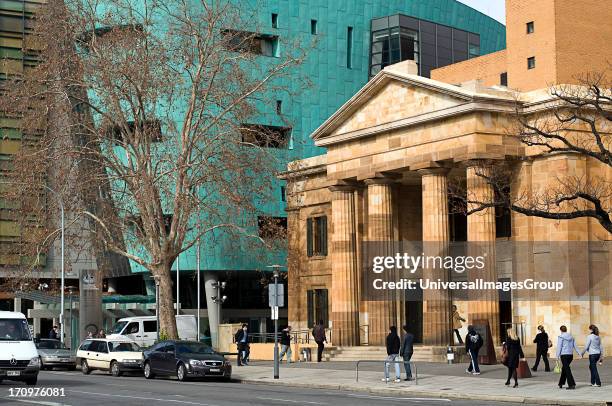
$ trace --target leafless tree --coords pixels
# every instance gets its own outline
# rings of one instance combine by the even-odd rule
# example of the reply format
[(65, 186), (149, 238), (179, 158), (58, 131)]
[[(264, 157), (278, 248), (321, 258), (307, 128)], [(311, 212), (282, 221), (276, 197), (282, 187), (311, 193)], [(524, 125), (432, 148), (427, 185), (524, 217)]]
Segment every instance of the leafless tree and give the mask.
[[(160, 281), (160, 327), (168, 337), (177, 338), (172, 296), (171, 266), (180, 253), (202, 242), (204, 252), (212, 252), (213, 236), (223, 235), (242, 244), (253, 241), (263, 253), (272, 246), (269, 229), (263, 237), (257, 233), (257, 205), (269, 198), (271, 184), (289, 134), (284, 124), (273, 128), (256, 125), (259, 119), (273, 115), (278, 121), (270, 93), (296, 91), (301, 84), (286, 80), (290, 70), (301, 63), (310, 44), (282, 43), (277, 37), (258, 34), (257, 20), (246, 10), (254, 10), (252, 2), (242, 8), (237, 1), (209, 0), (65, 0), (51, 0), (38, 16), (34, 41), (40, 45), (40, 64), (6, 84), (3, 109), (23, 119), (25, 133), (37, 135), (18, 154), (12, 181), (29, 186), (13, 190), (24, 202), (39, 184), (52, 181), (67, 199), (76, 196), (69, 208), (94, 236), (93, 244), (129, 259), (132, 265), (143, 267)], [(42, 241), (57, 231), (52, 227), (41, 229), (34, 245), (41, 249)], [(49, 210), (48, 200), (32, 205), (30, 212)], [(227, 255), (242, 255), (226, 246)]]

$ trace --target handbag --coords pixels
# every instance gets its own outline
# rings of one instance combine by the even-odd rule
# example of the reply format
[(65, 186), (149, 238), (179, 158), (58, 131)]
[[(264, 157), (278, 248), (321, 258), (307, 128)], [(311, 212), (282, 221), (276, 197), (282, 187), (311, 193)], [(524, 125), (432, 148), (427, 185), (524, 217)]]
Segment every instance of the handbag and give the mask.
[(554, 373), (560, 374), (561, 372), (561, 367), (558, 360), (557, 359), (555, 366), (553, 370)]
[(505, 343), (502, 347), (502, 351), (500, 359), (501, 359), (501, 363), (506, 366), (508, 365), (508, 360), (509, 356), (508, 355), (508, 351), (506, 346)]

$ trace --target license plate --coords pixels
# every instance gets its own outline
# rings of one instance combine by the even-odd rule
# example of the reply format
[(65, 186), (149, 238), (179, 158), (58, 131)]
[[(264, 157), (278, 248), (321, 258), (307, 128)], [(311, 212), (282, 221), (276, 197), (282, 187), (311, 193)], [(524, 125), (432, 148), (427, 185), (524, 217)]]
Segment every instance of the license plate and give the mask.
[(20, 376), (20, 371), (7, 371), (7, 376)]
[(211, 367), (210, 372), (220, 372), (222, 371), (218, 368), (212, 368)]

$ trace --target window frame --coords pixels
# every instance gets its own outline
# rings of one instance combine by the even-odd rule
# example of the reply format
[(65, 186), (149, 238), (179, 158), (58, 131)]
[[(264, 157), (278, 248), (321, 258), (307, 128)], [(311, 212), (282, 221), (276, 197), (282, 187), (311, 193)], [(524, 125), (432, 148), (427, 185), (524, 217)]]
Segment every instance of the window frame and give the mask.
[(271, 24), (272, 28), (278, 29), (279, 28), (278, 23), (278, 13), (271, 13)]
[(315, 19), (311, 19), (310, 22), (310, 29), (311, 35), (317, 35), (319, 34), (318, 27), (318, 21)]
[(535, 56), (532, 56), (527, 58), (527, 68), (528, 70), (535, 69), (536, 67), (536, 60)]
[(307, 257), (311, 258), (315, 257), (326, 257), (328, 254), (328, 226), (327, 215), (320, 215), (307, 218), (306, 224), (307, 230)]
[(534, 21), (530, 21), (526, 23), (526, 34), (533, 34), (535, 31)]

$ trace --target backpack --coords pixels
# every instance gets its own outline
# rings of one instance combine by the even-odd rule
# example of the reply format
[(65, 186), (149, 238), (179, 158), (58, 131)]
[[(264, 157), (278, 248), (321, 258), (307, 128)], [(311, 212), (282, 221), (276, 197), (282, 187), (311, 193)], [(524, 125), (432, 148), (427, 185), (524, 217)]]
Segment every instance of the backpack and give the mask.
[(482, 347), (483, 341), (479, 333), (477, 333), (473, 335), (468, 336), (472, 344), (474, 349), (479, 349)]

